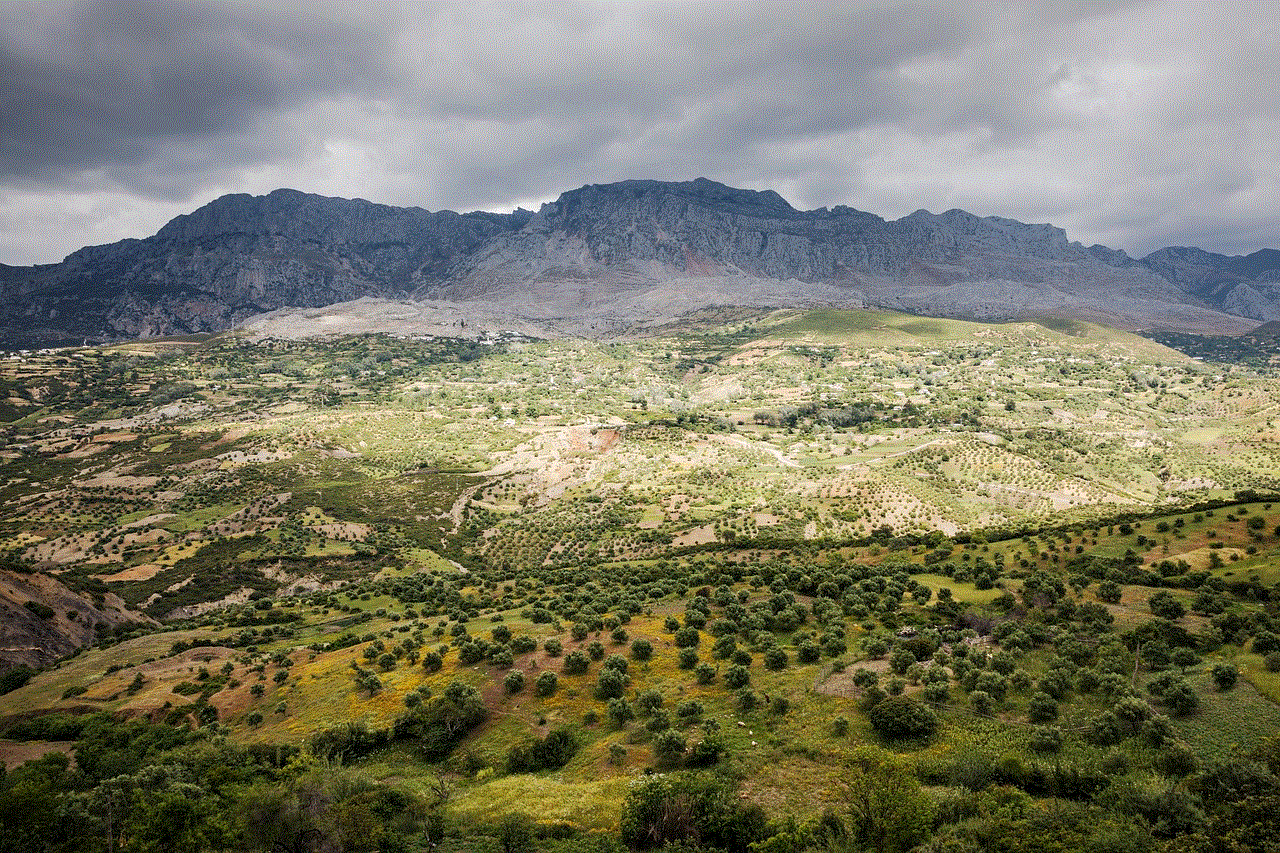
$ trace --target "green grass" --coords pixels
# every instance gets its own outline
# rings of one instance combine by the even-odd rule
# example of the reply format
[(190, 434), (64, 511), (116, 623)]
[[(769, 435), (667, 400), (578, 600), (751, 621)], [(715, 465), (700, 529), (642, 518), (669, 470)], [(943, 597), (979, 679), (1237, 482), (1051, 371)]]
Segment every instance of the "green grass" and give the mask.
[(1202, 671), (1189, 678), (1201, 699), (1201, 707), (1197, 712), (1187, 717), (1174, 719), (1174, 729), (1199, 756), (1224, 760), (1257, 746), (1263, 739), (1275, 736), (1280, 730), (1280, 706), (1260, 694), (1247, 679), (1242, 679), (1232, 691), (1217, 691), (1208, 675)]
[(933, 601), (937, 601), (936, 594), (938, 589), (942, 587), (946, 587), (952, 590), (955, 600), (967, 604), (988, 604), (995, 599), (1004, 594), (1004, 589), (994, 588), (987, 590), (978, 590), (972, 583), (964, 582), (958, 582), (951, 578), (943, 575), (929, 574), (913, 575), (914, 579), (932, 589), (935, 594)]

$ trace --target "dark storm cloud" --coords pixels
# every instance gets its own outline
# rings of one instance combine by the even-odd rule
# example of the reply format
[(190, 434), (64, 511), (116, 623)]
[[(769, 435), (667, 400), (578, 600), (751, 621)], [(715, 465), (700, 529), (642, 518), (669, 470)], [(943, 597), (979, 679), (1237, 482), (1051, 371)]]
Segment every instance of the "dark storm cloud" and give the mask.
[(0, 261), (52, 260), (82, 244), (150, 233), (170, 217), (227, 191), (266, 192), (278, 186), (439, 209), (501, 209), (537, 203), (575, 186), (636, 177), (682, 180), (701, 175), (741, 186), (775, 189), (800, 208), (845, 203), (888, 216), (953, 207), (1063, 225), (1074, 238), (1145, 252), (1169, 243), (1192, 243), (1230, 252), (1276, 243), (1280, 164), (1280, 31), (1266, 4), (893, 2), (525, 3), (469, 2), (336, 4), (35, 4), (0, 7)]
[(114, 2), (103, 4), (36, 6), (12, 5), (0, 20), (0, 78), (6, 81), (0, 100), (0, 176), (56, 182), (73, 173), (110, 166), (128, 184), (127, 167), (152, 161), (163, 149), (207, 145), (246, 129), (271, 112), (335, 92), (353, 92), (386, 82), (386, 73), (368, 58), (381, 55), (385, 35), (304, 15), (262, 16), (237, 6)]

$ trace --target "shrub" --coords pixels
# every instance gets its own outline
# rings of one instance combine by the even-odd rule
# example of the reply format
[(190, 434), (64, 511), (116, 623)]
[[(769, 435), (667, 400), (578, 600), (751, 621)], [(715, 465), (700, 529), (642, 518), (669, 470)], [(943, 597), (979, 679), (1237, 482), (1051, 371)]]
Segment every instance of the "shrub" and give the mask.
[(763, 662), (765, 667), (772, 671), (779, 671), (785, 669), (789, 662), (787, 653), (783, 649), (774, 647), (767, 650), (763, 656)]
[(680, 844), (728, 850), (742, 851), (765, 836), (765, 818), (760, 808), (742, 803), (729, 780), (712, 774), (695, 774), (683, 772), (645, 777), (630, 788), (623, 804), (620, 825), (622, 841), (634, 850), (645, 850)]
[(1033, 731), (1029, 743), (1030, 748), (1038, 752), (1055, 753), (1059, 751), (1063, 744), (1063, 733), (1060, 727), (1054, 726), (1038, 726)]
[(715, 734), (710, 734), (701, 741), (693, 745), (685, 759), (686, 765), (692, 767), (704, 767), (716, 764), (727, 751), (723, 738)]
[(658, 691), (653, 689), (649, 689), (639, 693), (636, 699), (636, 703), (641, 715), (648, 716), (663, 706), (664, 700), (662, 694)]
[(1200, 700), (1198, 695), (1190, 685), (1183, 679), (1177, 679), (1164, 690), (1162, 700), (1174, 716), (1186, 716), (1196, 711), (1199, 707)]
[(517, 744), (508, 751), (507, 760), (507, 770), (512, 773), (531, 772), (547, 769), (559, 769), (569, 762), (576, 753), (579, 745), (577, 739), (571, 730), (562, 727), (552, 730), (544, 739), (536, 739), (525, 744)]
[(922, 737), (931, 735), (936, 731), (938, 719), (935, 713), (920, 701), (910, 697), (894, 696), (885, 699), (874, 706), (868, 715), (873, 728), (884, 737), (892, 739)]
[(677, 730), (668, 728), (657, 735), (654, 741), (654, 755), (660, 765), (667, 766), (673, 766), (679, 763), (687, 748), (687, 741), (684, 735)]
[(739, 689), (745, 687), (750, 684), (750, 671), (744, 666), (736, 664), (727, 669), (724, 675), (724, 682), (727, 687), (731, 689)]
[(621, 697), (626, 685), (626, 676), (615, 669), (607, 668), (601, 670), (598, 674), (597, 679), (596, 696), (601, 699), (609, 699)]
[(638, 661), (647, 661), (651, 659), (653, 654), (653, 645), (648, 639), (636, 639), (631, 644), (631, 656)]
[(676, 716), (685, 722), (697, 721), (704, 713), (704, 707), (702, 703), (696, 700), (686, 700), (678, 705), (676, 711)]
[(994, 709), (994, 699), (989, 693), (979, 690), (975, 690), (969, 694), (970, 701), (974, 709), (975, 713), (985, 716), (990, 716)]
[(1211, 674), (1214, 681), (1217, 687), (1220, 691), (1225, 691), (1233, 688), (1237, 683), (1239, 676), (1239, 670), (1235, 665), (1227, 663), (1218, 663), (1212, 667)]
[(566, 675), (578, 675), (586, 673), (589, 667), (589, 662), (587, 656), (580, 651), (576, 650), (565, 656), (563, 664), (563, 670)]
[(1175, 621), (1185, 615), (1186, 608), (1182, 601), (1166, 590), (1162, 590), (1151, 596), (1148, 600), (1149, 607), (1153, 615)]
[(1034, 723), (1048, 722), (1057, 719), (1059, 712), (1058, 703), (1047, 693), (1040, 691), (1031, 697), (1029, 708), (1029, 720)]
[(545, 697), (554, 695), (558, 686), (558, 677), (552, 670), (544, 670), (539, 676), (536, 681), (536, 689), (539, 696)]
[(479, 693), (475, 688), (462, 682), (455, 681), (450, 683), (441, 696), (436, 698), (396, 720), (394, 731), (397, 738), (417, 739), (427, 760), (434, 761), (444, 757), (473, 728), (487, 717), (487, 712)]
[(624, 726), (626, 722), (635, 719), (635, 712), (632, 706), (626, 699), (619, 695), (610, 699), (607, 706), (607, 713), (612, 720), (620, 727)]
[(695, 647), (699, 644), (700, 638), (698, 630), (689, 625), (681, 628), (675, 632), (673, 640), (676, 646), (682, 649)]
[(525, 677), (523, 671), (519, 670), (512, 670), (503, 678), (503, 685), (507, 692), (513, 694), (518, 692), (523, 689), (525, 682)]

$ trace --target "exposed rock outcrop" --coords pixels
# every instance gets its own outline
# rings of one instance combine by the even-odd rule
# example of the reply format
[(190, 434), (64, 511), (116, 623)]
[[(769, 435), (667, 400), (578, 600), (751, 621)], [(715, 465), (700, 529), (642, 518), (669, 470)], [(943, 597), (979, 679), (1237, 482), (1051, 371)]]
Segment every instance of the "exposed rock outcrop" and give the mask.
[(986, 318), (1055, 314), (1136, 327), (1239, 331), (1280, 315), (1280, 252), (1268, 249), (1234, 258), (1186, 248), (1166, 248), (1140, 260), (1103, 246), (1084, 247), (1055, 227), (951, 210), (938, 215), (921, 210), (894, 222), (846, 207), (799, 212), (773, 191), (741, 190), (702, 179), (686, 182), (630, 181), (572, 189), (536, 213), (438, 213), (279, 190), (263, 197), (228, 195), (169, 223), (152, 237), (79, 250), (60, 264), (26, 268), (0, 267), (0, 326), (10, 347), (220, 330), (251, 316), (287, 307), (311, 308), (368, 297), (483, 302), (522, 316), (584, 320), (591, 328), (609, 329), (642, 319), (705, 306), (712, 298), (750, 305), (873, 304), (926, 314)]
[(98, 631), (129, 623), (156, 624), (149, 617), (131, 610), (116, 595), (108, 593), (98, 603), (72, 591), (52, 576), (43, 572), (22, 573), (0, 569), (0, 672), (20, 664), (36, 668), (43, 667), (72, 652), (96, 642)]

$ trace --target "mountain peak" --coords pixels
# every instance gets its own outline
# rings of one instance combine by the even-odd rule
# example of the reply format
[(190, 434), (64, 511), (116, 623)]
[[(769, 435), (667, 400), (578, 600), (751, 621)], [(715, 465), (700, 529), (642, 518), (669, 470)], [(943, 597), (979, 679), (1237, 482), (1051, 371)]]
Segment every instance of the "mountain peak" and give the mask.
[(760, 191), (736, 188), (705, 178), (700, 177), (690, 181), (674, 182), (634, 179), (605, 184), (591, 184), (563, 193), (556, 204), (572, 206), (590, 198), (610, 198), (636, 200), (642, 198), (674, 197), (711, 206), (723, 206), (740, 212), (774, 216), (791, 216), (798, 212), (774, 190)]
[(454, 213), (384, 205), (281, 188), (263, 196), (227, 194), (167, 223), (154, 237), (80, 250), (58, 265), (0, 269), (0, 333), (8, 343), (97, 340), (226, 329), (250, 316), (288, 306), (310, 308), (363, 297), (479, 299), (544, 316), (608, 315), (600, 328), (614, 328), (711, 304), (783, 306), (869, 304), (921, 314), (983, 319), (1031, 316), (1066, 316), (1150, 328), (1246, 330), (1245, 316), (1260, 321), (1280, 318), (1280, 252), (1267, 249), (1239, 259), (1173, 247), (1136, 262), (1122, 252), (1070, 243), (1061, 228), (953, 209), (936, 215), (922, 209), (894, 222), (844, 206), (799, 211), (773, 190), (741, 189), (702, 177), (687, 181), (627, 180), (569, 189), (537, 213)]

